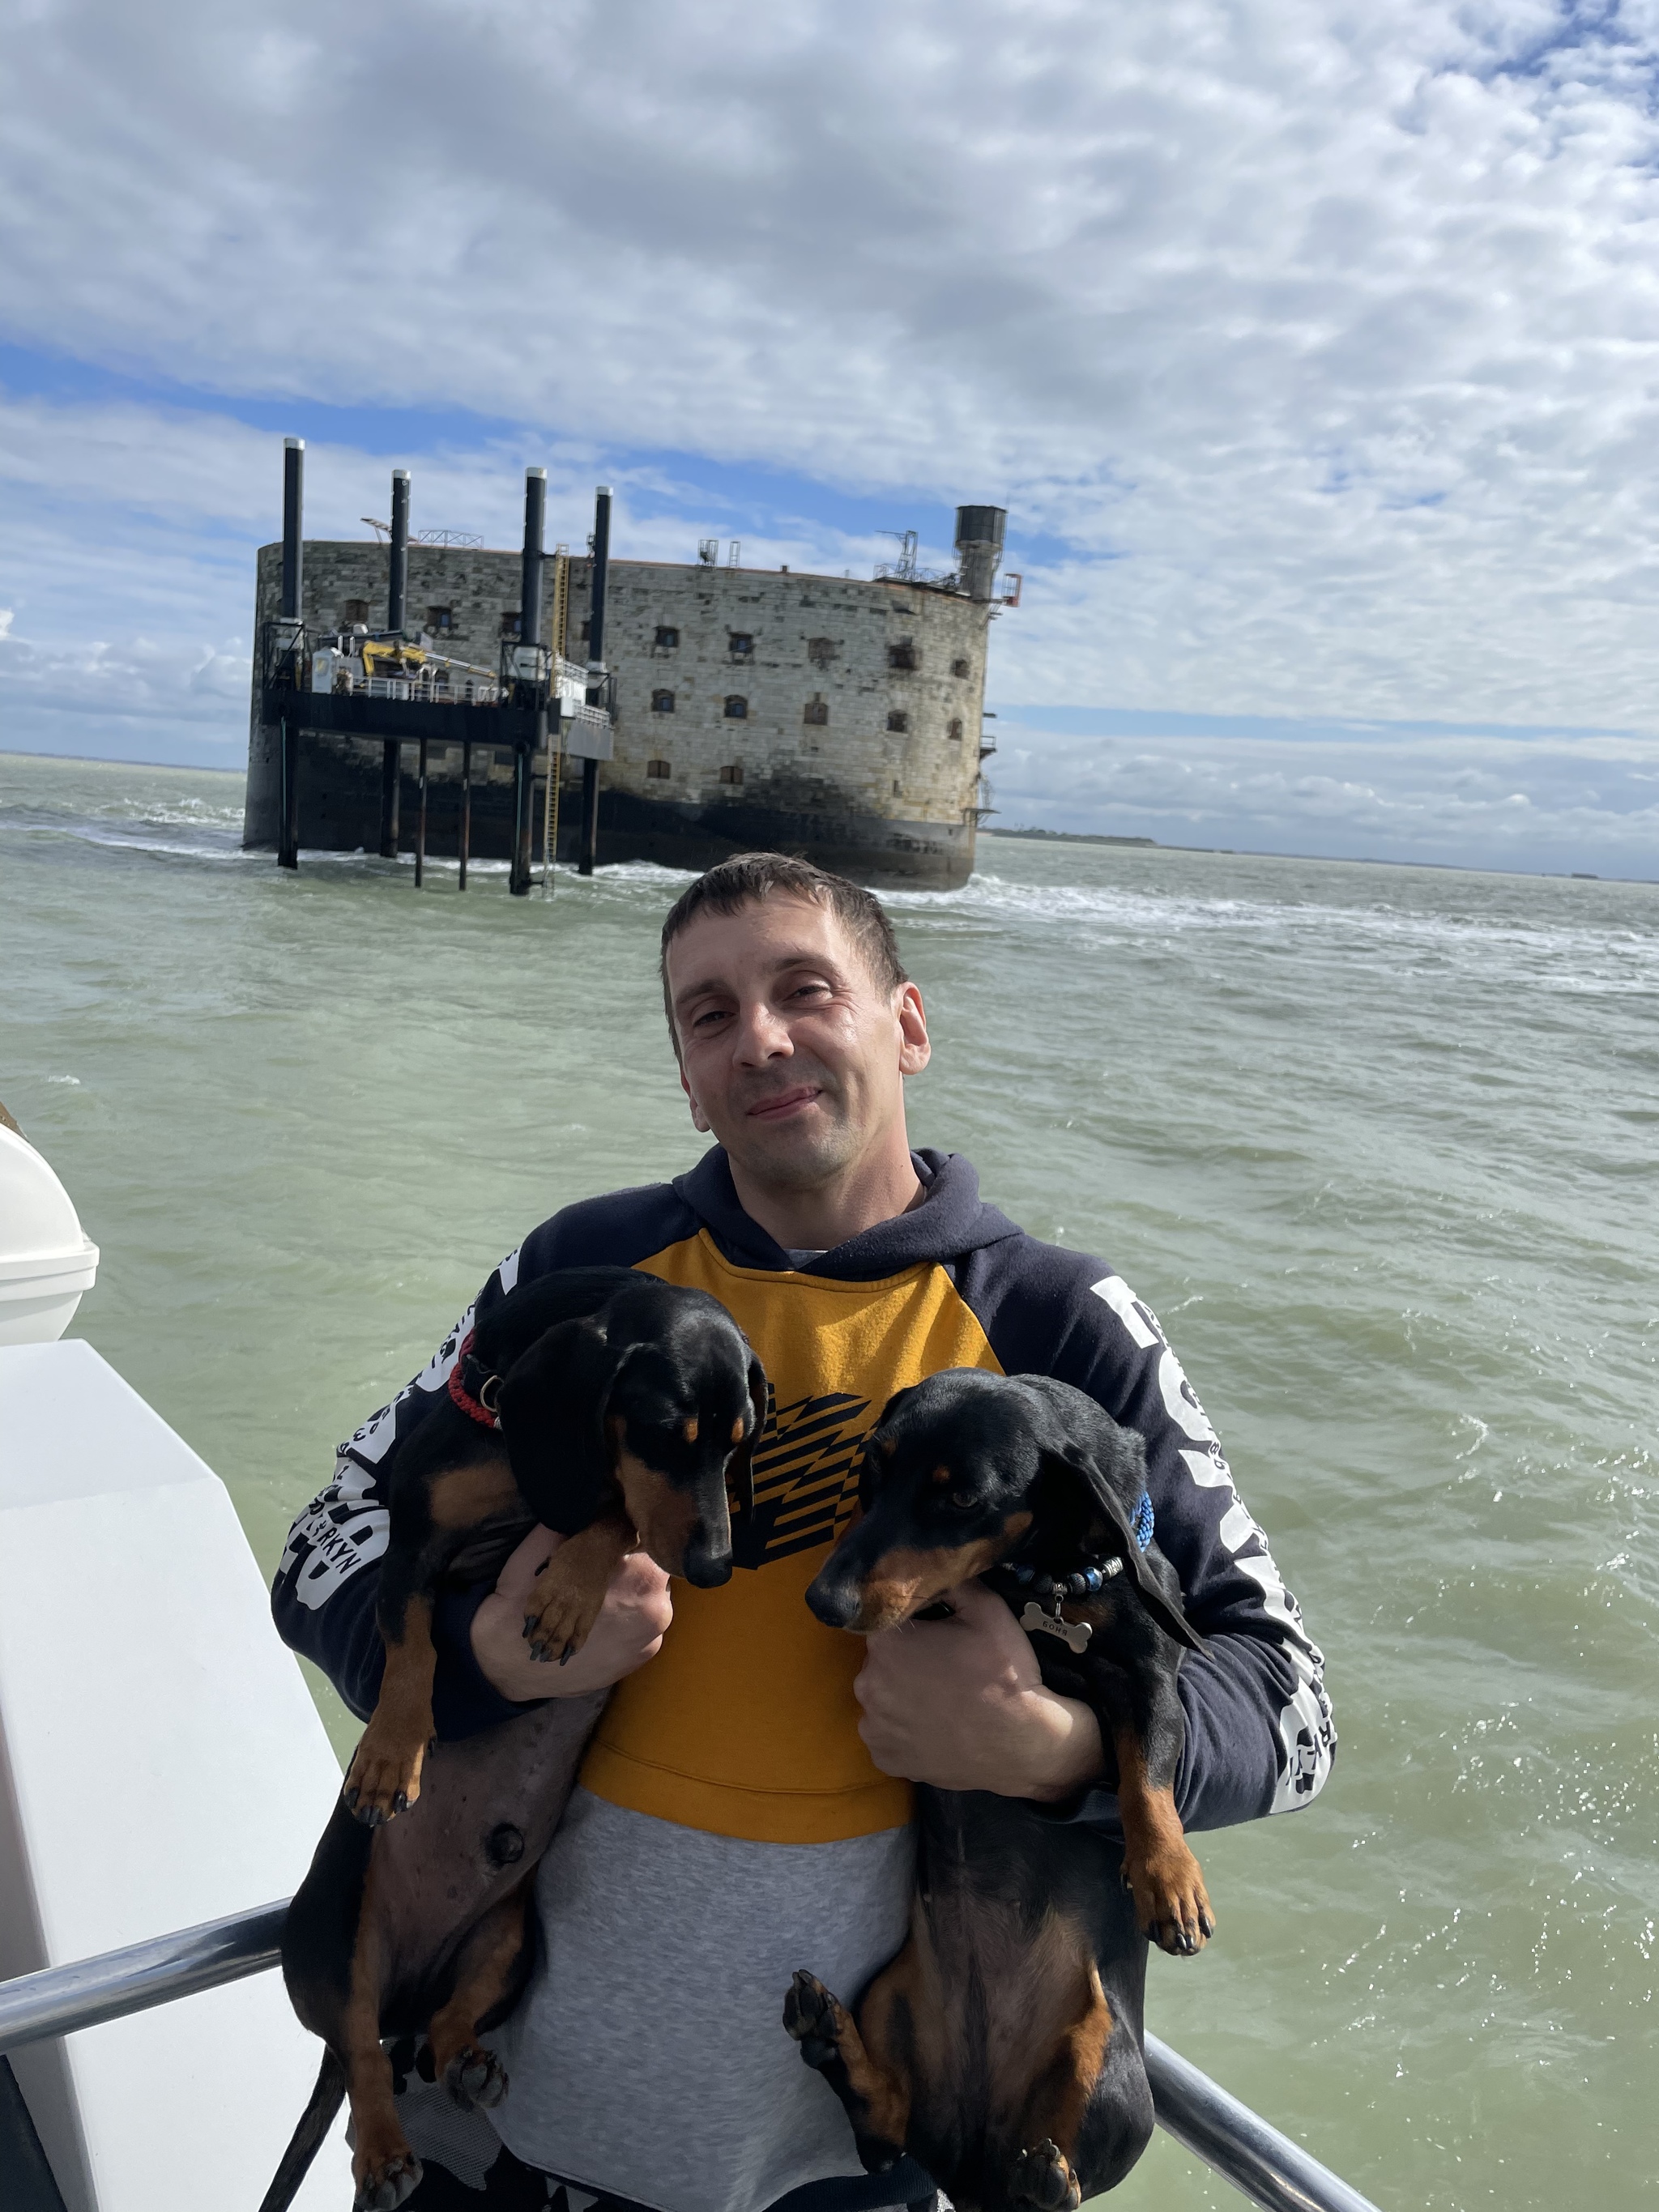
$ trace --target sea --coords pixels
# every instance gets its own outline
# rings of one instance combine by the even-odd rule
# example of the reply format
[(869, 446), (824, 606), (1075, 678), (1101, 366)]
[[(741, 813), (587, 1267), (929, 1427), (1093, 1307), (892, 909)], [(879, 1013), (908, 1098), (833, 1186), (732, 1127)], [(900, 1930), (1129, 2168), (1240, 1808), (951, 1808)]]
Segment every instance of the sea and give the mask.
[[(987, 837), (968, 887), (890, 900), (936, 1044), (909, 1100), (913, 1139), (969, 1154), (988, 1194), (1035, 1234), (1109, 1259), (1162, 1318), (1327, 1657), (1340, 1743), (1330, 1785), (1308, 1809), (1199, 1841), (1220, 1933), (1199, 1960), (1152, 1961), (1148, 2025), (1390, 2211), (1652, 2205), (1659, 2169), (1655, 1928), (1659, 1913), (1659, 886)], [(511, 901), (502, 870), (433, 864), (418, 894), (408, 863), (306, 853), (295, 876), (240, 848), (241, 781), (228, 775), (0, 756), (0, 1097), (61, 1174), (104, 1257), (75, 1324), (227, 1481), (262, 1565), (274, 1566), (291, 1513), (328, 1477), (335, 1443), (418, 1369), (496, 1260), (558, 1206), (683, 1170), (702, 1151), (674, 1077), (654, 971), (656, 931), (684, 877), (628, 865)], [(1180, 2212), (1243, 2202), (1162, 2134), (1115, 2203)], [(313, 1678), (337, 1747), (354, 1728)]]

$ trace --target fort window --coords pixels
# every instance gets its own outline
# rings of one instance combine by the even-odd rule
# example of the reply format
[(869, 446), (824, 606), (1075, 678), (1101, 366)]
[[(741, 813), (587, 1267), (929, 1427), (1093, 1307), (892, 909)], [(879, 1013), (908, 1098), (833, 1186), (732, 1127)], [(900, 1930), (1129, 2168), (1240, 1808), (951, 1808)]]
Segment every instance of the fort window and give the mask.
[(434, 634), (448, 633), (454, 627), (453, 608), (434, 605), (428, 608), (427, 629)]
[(742, 720), (748, 718), (748, 702), (746, 697), (738, 695), (730, 695), (726, 697), (724, 707), (724, 714), (726, 719)]
[(898, 779), (894, 779), (891, 785), (892, 795), (896, 797), (901, 795), (901, 784)]
[(342, 604), (340, 617), (341, 629), (349, 629), (358, 624), (367, 624), (368, 617), (368, 603), (362, 599), (349, 599)]
[(919, 665), (919, 659), (913, 641), (906, 639), (890, 645), (887, 649), (887, 662), (890, 669), (913, 672)]
[(951, 718), (948, 726), (948, 736), (951, 741), (961, 742), (963, 735), (963, 725), (961, 718)]
[(959, 656), (953, 659), (951, 665), (951, 674), (955, 678), (967, 678), (970, 673), (970, 664), (967, 658)]
[(723, 785), (741, 785), (744, 781), (744, 769), (740, 763), (721, 765), (719, 773), (719, 781)]
[(886, 719), (886, 726), (889, 732), (903, 732), (908, 730), (908, 714), (902, 710), (894, 710), (888, 713)]
[(647, 762), (647, 778), (658, 780), (668, 780), (672, 775), (671, 764), (665, 758), (653, 758)]
[(655, 630), (654, 643), (656, 647), (663, 649), (678, 648), (679, 642), (679, 632), (678, 627), (659, 624)]
[(728, 652), (733, 659), (750, 657), (753, 653), (754, 643), (752, 633), (728, 632)]
[(651, 702), (653, 713), (672, 714), (675, 710), (675, 692), (665, 688), (653, 690)]
[(590, 641), (591, 622), (584, 618), (580, 627), (580, 638), (581, 642), (586, 645)]
[(829, 703), (821, 697), (816, 697), (805, 703), (802, 720), (806, 726), (826, 726), (830, 719)]
[(837, 643), (831, 638), (820, 636), (809, 639), (807, 645), (808, 658), (812, 664), (822, 668), (828, 666), (836, 655)]
[(504, 639), (518, 638), (521, 632), (521, 613), (519, 610), (504, 611), (501, 617), (500, 635)]

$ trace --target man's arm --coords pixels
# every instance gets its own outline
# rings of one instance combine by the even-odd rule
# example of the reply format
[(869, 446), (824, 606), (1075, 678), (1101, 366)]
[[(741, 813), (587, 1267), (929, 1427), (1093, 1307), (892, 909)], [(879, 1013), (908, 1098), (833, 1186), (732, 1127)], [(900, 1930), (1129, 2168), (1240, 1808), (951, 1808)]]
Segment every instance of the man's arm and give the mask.
[[(1157, 1539), (1180, 1575), (1190, 1620), (1207, 1641), (1204, 1652), (1188, 1655), (1179, 1676), (1187, 1737), (1176, 1786), (1177, 1808), (1188, 1828), (1214, 1827), (1310, 1802), (1328, 1777), (1336, 1741), (1319, 1653), (1278, 1572), (1261, 1531), (1239, 1498), (1212, 1430), (1153, 1316), (1114, 1273), (1088, 1259), (1020, 1238), (969, 1260), (962, 1281), (1005, 1371), (1049, 1373), (1083, 1389), (1145, 1440)], [(873, 1638), (860, 1685), (865, 1738), (879, 1765), (945, 1788), (983, 1787), (1053, 1802), (1071, 1796), (1068, 1815), (1113, 1828), (1117, 1818), (1110, 1758), (1078, 1716), (1085, 1710), (1020, 1680), (1014, 1638), (1029, 1642), (1000, 1600), (1000, 1618), (978, 1607), (953, 1622), (912, 1624), (898, 1638)], [(992, 1779), (993, 1746), (1006, 1744), (1006, 1759)], [(947, 1653), (962, 1671), (954, 1690)]]

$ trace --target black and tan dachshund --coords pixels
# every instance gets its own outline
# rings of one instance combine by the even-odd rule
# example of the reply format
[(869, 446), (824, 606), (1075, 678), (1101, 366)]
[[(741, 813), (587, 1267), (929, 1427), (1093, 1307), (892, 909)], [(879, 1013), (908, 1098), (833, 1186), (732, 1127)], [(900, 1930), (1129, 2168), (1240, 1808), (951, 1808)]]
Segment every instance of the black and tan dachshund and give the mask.
[(884, 2172), (908, 2150), (964, 2212), (1063, 2212), (1121, 2181), (1143, 2151), (1154, 2123), (1141, 2046), (1146, 1941), (1190, 1955), (1214, 1932), (1209, 1901), (1174, 1805), (1173, 1785), (1184, 1735), (1176, 1677), (1185, 1650), (1201, 1644), (1184, 1617), (1179, 1579), (1152, 1540), (1142, 1443), (1082, 1393), (1053, 1379), (962, 1370), (943, 1372), (890, 1399), (866, 1449), (862, 1513), (808, 1589), (808, 1604), (828, 1624), (868, 1634), (948, 1606), (950, 1593), (981, 1574), (1022, 1613), (1050, 1686), (1090, 1704), (1115, 1753), (1123, 1853), (1097, 1831), (992, 1793), (918, 1789), (918, 1877), (908, 1942), (850, 2011), (809, 1972), (798, 1972), (786, 1999), (784, 2026), (845, 2104), (866, 2168)]
[(531, 1966), (526, 1913), (536, 1865), (552, 1838), (604, 1695), (542, 1704), (428, 1760), (433, 1730), (433, 1601), (447, 1577), (488, 1578), (538, 1522), (566, 1535), (533, 1586), (524, 1630), (535, 1656), (557, 1662), (583, 1644), (620, 1559), (641, 1547), (667, 1571), (711, 1587), (732, 1573), (731, 1513), (752, 1504), (752, 1452), (768, 1405), (764, 1371), (718, 1301), (626, 1268), (591, 1268), (550, 1274), (508, 1296), (465, 1342), (447, 1390), (395, 1460), (376, 1615), (388, 1655), (382, 1689), (330, 1823), (287, 1918), (282, 1948), (283, 1973), (298, 2016), (327, 2046), (318, 2084), (261, 2209), (278, 2212), (290, 2202), (344, 2094), (351, 2100), (360, 2212), (392, 2212), (418, 2184), (421, 2168), (400, 2128), (383, 2037), (428, 2035), (422, 2062), (464, 2106), (499, 2102), (506, 2080), (477, 2037), (511, 2009)]

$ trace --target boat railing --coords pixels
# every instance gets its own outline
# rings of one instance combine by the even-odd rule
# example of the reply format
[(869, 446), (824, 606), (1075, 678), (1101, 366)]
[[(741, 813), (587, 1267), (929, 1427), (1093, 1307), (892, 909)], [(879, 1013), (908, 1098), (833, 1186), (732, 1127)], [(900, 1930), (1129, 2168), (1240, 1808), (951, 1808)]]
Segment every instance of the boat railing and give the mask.
[[(73, 1963), (0, 1983), (0, 2054), (98, 2025), (268, 1970), (276, 1965), (288, 1900), (281, 1901)], [(1368, 2199), (1155, 2036), (1147, 2034), (1144, 2051), (1158, 2124), (1263, 2212), (1378, 2212)]]

